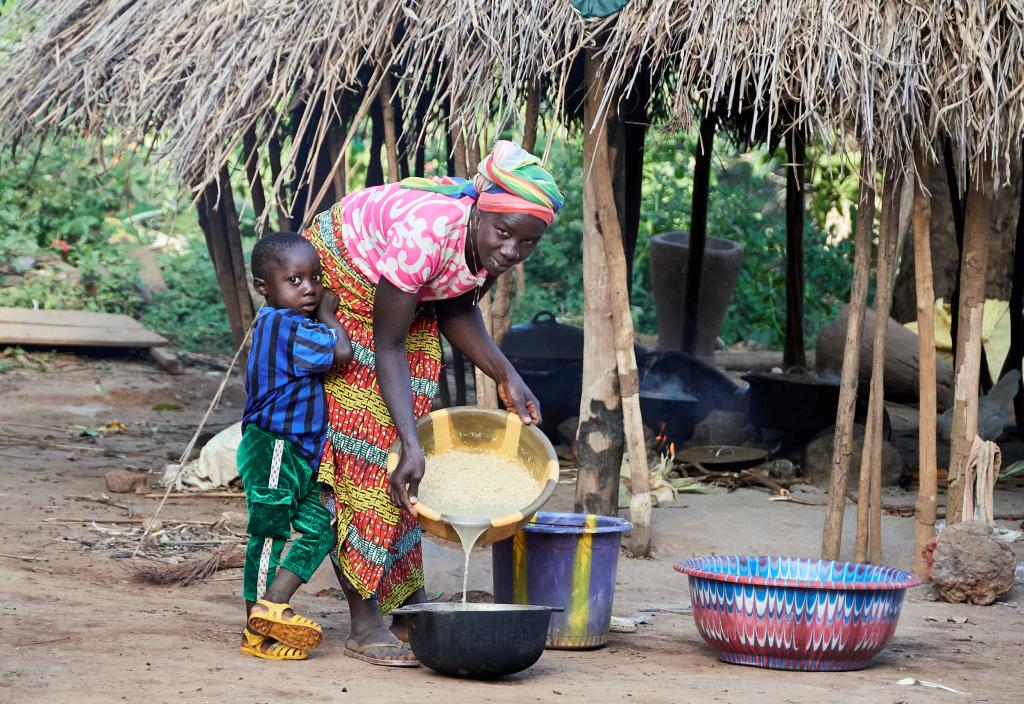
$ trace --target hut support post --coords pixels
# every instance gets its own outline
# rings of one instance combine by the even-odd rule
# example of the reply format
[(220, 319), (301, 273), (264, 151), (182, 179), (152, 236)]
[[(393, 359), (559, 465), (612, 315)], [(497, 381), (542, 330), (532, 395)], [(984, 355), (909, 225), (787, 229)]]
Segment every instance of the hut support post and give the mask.
[(266, 198), (262, 178), (259, 171), (259, 156), (256, 144), (256, 132), (255, 125), (247, 130), (243, 136), (243, 151), (247, 180), (257, 225), (257, 234), (262, 235), (268, 224), (264, 217), (266, 209)]
[(388, 181), (393, 184), (399, 182), (398, 143), (395, 108), (392, 102), (393, 93), (390, 73), (385, 72), (382, 76), (378, 94), (383, 119), (384, 141), (387, 155)]
[(823, 532), (822, 559), (837, 560), (840, 554), (844, 514), (849, 472), (853, 451), (854, 423), (860, 359), (860, 342), (863, 331), (870, 272), (875, 195), (873, 167), (867, 158), (863, 158), (860, 176), (860, 192), (857, 211), (857, 228), (855, 234), (855, 248), (854, 271), (841, 373), (840, 396), (836, 421), (829, 501)]
[(794, 127), (787, 136), (787, 155), (786, 202), (786, 323), (783, 360), (783, 368), (806, 367), (806, 357), (803, 326), (804, 322), (804, 240), (803, 236), (804, 214), (804, 184), (805, 140), (802, 130)]
[[(456, 176), (466, 178), (475, 173), (478, 163), (479, 150), (474, 151), (467, 141), (461, 127), (453, 124), (449, 116), (449, 128), (452, 135), (452, 141), (454, 154), (454, 168)], [(498, 408), (498, 402), (496, 384), (480, 370), (474, 367), (474, 383), (476, 406), (484, 408)], [(482, 296), (478, 305), (486, 329), (493, 337), (492, 306), (490, 294)], [(456, 365), (457, 374), (461, 365), (461, 354)], [(453, 108), (455, 103), (453, 98)]]
[(978, 166), (976, 182), (968, 193), (965, 210), (964, 243), (961, 260), (961, 278), (958, 334), (956, 341), (956, 367), (948, 491), (946, 513), (948, 524), (959, 523), (962, 519), (964, 488), (964, 471), (977, 430), (978, 394), (981, 370), (982, 330), (986, 270), (988, 255), (988, 241), (991, 234), (993, 191), (993, 170), (991, 162), (984, 162)]
[(929, 163), (926, 150), (921, 143), (915, 147), (915, 163), (917, 174), (914, 186), (912, 217), (917, 315), (919, 339), (920, 372), (919, 389), (919, 489), (915, 512), (916, 518), (914, 557), (914, 572), (924, 579), (926, 570), (923, 554), (924, 545), (933, 537), (937, 506), (936, 409), (936, 356), (933, 313), (934, 290), (930, 243), (930, 196), (924, 191), (928, 180)]
[[(517, 288), (523, 276), (524, 268), (520, 262), (510, 274), (498, 278), (494, 286), (494, 297), (491, 306), (491, 331), (496, 343), (500, 344), (511, 326), (510, 311), (512, 300), (518, 292)], [(522, 144), (524, 149), (532, 153), (536, 143), (537, 128), (539, 105), (539, 91), (534, 83), (528, 91), (527, 98), (526, 118)]]
[(886, 169), (883, 182), (882, 207), (879, 228), (879, 246), (876, 272), (875, 321), (868, 416), (861, 461), (858, 494), (857, 526), (855, 542), (855, 559), (860, 562), (870, 559), (877, 563), (880, 559), (881, 544), (880, 527), (880, 478), (883, 437), (884, 395), (884, 367), (887, 325), (896, 257), (896, 242), (898, 238), (899, 200), (903, 185), (895, 164), (890, 164)]
[[(620, 474), (623, 456), (623, 420), (615, 351), (609, 343), (614, 333), (608, 278), (597, 211), (592, 190), (586, 186), (594, 177), (593, 168), (595, 141), (590, 130), (593, 120), (589, 101), (585, 104), (584, 179), (585, 188), (583, 205), (584, 231), (583, 238), (584, 340), (582, 393), (577, 434), (577, 482), (575, 500), (575, 511), (615, 516), (618, 512)], [(587, 77), (591, 81), (590, 58), (586, 61)]]
[(218, 179), (204, 186), (198, 205), (199, 225), (203, 231), (227, 312), (233, 339), (236, 345), (242, 344), (254, 315), (254, 311), (249, 289), (238, 225), (238, 216), (235, 206), (226, 165), (221, 169)]
[[(1016, 231), (1013, 260), (1013, 279), (1009, 302), (1010, 312), (1010, 343), (1007, 356), (1000, 374), (1000, 378), (1012, 370), (1021, 371), (1024, 348), (1024, 189), (1022, 189), (1022, 196), (1020, 201)], [(1017, 394), (1014, 399), (1015, 416), (1018, 430), (1024, 429), (1024, 389), (1024, 380), (1022, 380)], [(1024, 153), (1020, 162), (1024, 165)]]
[(626, 280), (626, 265), (619, 220), (615, 207), (610, 158), (608, 147), (607, 118), (598, 119), (604, 82), (599, 61), (591, 50), (586, 55), (586, 81), (588, 88), (585, 107), (584, 156), (584, 210), (590, 214), (593, 229), (585, 229), (585, 238), (600, 240), (607, 279), (607, 301), (611, 314), (611, 337), (601, 340), (605, 345), (610, 338), (615, 354), (619, 398), (622, 404), (623, 430), (630, 459), (632, 498), (630, 502), (630, 519), (633, 524), (631, 553), (637, 557), (646, 557), (650, 552), (650, 528), (651, 500), (649, 488), (649, 472), (639, 400), (639, 380), (633, 342), (634, 336)]
[(696, 353), (699, 324), (699, 302), (707, 235), (707, 216), (710, 191), (710, 175), (714, 136), (717, 124), (717, 115), (712, 112), (703, 116), (701, 120), (694, 170), (687, 275), (684, 305), (683, 337), (681, 345), (682, 351), (692, 355)]

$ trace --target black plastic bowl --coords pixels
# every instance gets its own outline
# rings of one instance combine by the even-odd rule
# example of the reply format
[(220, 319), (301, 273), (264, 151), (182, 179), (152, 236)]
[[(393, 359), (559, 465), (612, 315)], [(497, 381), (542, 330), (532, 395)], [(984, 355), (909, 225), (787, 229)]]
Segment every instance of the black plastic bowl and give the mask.
[(544, 649), (552, 609), (544, 606), (476, 603), (428, 603), (403, 607), (393, 612), (408, 617), (410, 645), (419, 662), (435, 671), (448, 676), (478, 679), (493, 679), (525, 670), (538, 660)]

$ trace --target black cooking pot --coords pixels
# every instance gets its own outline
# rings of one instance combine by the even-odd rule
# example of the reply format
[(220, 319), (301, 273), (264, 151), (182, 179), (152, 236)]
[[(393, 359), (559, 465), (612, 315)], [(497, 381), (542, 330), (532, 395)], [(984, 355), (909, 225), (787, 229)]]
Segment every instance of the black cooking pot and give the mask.
[(721, 371), (693, 356), (681, 352), (657, 350), (638, 358), (641, 412), (645, 424), (656, 432), (661, 431), (671, 443), (680, 444), (690, 437), (696, 424), (702, 420), (713, 410), (732, 410), (736, 402), (736, 385)]
[(407, 616), (411, 649), (420, 663), (444, 675), (477, 679), (492, 679), (519, 672), (533, 665), (544, 651), (552, 608), (544, 606), (476, 603), (427, 603), (402, 607), (392, 613)]
[(578, 415), (582, 386), (583, 356), (583, 329), (559, 323), (551, 312), (541, 312), (534, 317), (532, 322), (512, 326), (502, 341), (500, 348), (540, 402), (543, 419), (540, 429), (555, 443), (559, 442), (557, 428), (564, 420)]

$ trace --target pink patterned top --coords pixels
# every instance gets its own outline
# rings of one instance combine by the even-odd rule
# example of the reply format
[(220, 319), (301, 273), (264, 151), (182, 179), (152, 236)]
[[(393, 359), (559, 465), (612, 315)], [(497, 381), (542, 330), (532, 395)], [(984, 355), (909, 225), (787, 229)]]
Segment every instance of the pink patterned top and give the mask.
[(332, 208), (335, 223), (340, 215), (343, 242), (357, 269), (375, 285), (382, 277), (404, 292), (417, 294), (418, 300), (427, 301), (455, 298), (484, 283), (487, 273), (472, 274), (466, 262), (464, 244), (473, 199), (450, 197), (432, 192), (402, 188), (396, 183), (359, 190), (349, 195)]

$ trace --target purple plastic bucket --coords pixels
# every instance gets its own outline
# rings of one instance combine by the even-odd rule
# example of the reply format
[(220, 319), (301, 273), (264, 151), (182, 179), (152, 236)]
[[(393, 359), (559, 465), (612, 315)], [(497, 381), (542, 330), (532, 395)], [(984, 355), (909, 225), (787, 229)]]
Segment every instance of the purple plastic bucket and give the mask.
[(544, 605), (564, 609), (561, 613), (553, 612), (546, 647), (556, 649), (589, 649), (603, 646), (607, 640), (612, 611), (618, 558), (622, 533), (631, 529), (631, 524), (620, 518), (588, 514), (540, 512), (513, 537), (493, 544), (493, 586), (496, 603)]

